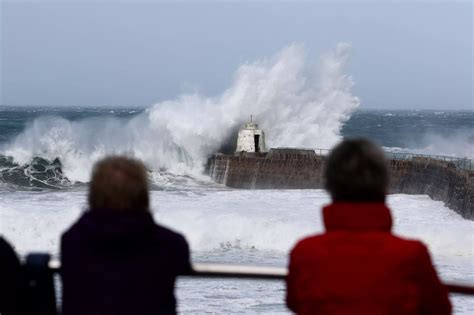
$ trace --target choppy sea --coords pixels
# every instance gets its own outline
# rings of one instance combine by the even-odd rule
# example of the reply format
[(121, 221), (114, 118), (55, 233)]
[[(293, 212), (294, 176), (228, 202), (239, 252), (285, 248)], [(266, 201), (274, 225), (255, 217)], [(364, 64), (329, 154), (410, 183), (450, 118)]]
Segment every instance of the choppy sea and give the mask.
[[(0, 233), (12, 243), (20, 255), (35, 251), (46, 251), (58, 256), (59, 235), (72, 224), (86, 207), (86, 193), (88, 177), (93, 162), (107, 154), (116, 153), (132, 155), (144, 160), (150, 170), (152, 208), (156, 221), (184, 234), (191, 245), (193, 262), (202, 262), (281, 266), (286, 266), (288, 252), (299, 238), (323, 231), (320, 209), (330, 201), (324, 190), (235, 190), (213, 183), (202, 172), (207, 156), (217, 151), (231, 149), (234, 131), (245, 121), (228, 121), (229, 128), (222, 129), (222, 123), (210, 119), (204, 122), (172, 112), (163, 107), (139, 108), (22, 107), (4, 106), (0, 108)], [(343, 137), (363, 136), (372, 139), (389, 150), (474, 158), (474, 111), (431, 111), (355, 110), (336, 119), (339, 124), (332, 129), (316, 120), (306, 126), (305, 138), (301, 138), (301, 128), (293, 132), (291, 126), (287, 126), (288, 140), (281, 141), (274, 136), (284, 134), (262, 118), (260, 127), (266, 132), (268, 146), (301, 146), (326, 149)], [(464, 219), (440, 202), (431, 200), (428, 196), (396, 194), (389, 197), (388, 202), (395, 217), (395, 233), (405, 237), (420, 239), (428, 245), (440, 276), (445, 280), (474, 282), (474, 222)], [(257, 313), (288, 314), (284, 304), (285, 286), (278, 281), (199, 279), (180, 279), (177, 288), (180, 313)], [(474, 314), (474, 297), (451, 295), (456, 314)], [(214, 122), (219, 128), (207, 127)]]

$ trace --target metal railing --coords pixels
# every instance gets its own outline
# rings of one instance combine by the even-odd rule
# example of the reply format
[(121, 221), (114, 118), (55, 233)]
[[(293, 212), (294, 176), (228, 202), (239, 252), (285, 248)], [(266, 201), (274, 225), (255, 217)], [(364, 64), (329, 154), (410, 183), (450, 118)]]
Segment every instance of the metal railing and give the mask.
[(418, 154), (406, 152), (389, 152), (385, 152), (389, 159), (396, 160), (410, 160), (414, 158), (424, 158), (442, 161), (447, 162), (454, 164), (456, 168), (472, 171), (473, 170), (474, 164), (472, 160), (467, 158), (461, 158), (448, 156), (438, 155)]
[(331, 149), (314, 149), (317, 155), (324, 156), (330, 155), (329, 154), (331, 151)]
[[(26, 257), (26, 261), (24, 267), (27, 286), (24, 297), (25, 314), (46, 315), (57, 315), (62, 314), (59, 305), (60, 301), (56, 297), (55, 279), (58, 280), (55, 276), (61, 273), (61, 263), (57, 260), (50, 260), (50, 255), (46, 254), (31, 254)], [(191, 272), (180, 277), (199, 277), (224, 279), (228, 278), (241, 279), (268, 280), (284, 280), (288, 272), (286, 268), (280, 267), (264, 267), (214, 264), (193, 264)], [(474, 295), (474, 284), (452, 283), (445, 282), (444, 284), (449, 292), (459, 294)]]
[[(288, 274), (288, 270), (284, 267), (262, 266), (232, 265), (222, 264), (214, 264), (196, 263), (192, 265), (192, 272), (188, 275), (184, 275), (184, 277), (198, 277), (221, 278), (247, 279), (264, 280), (284, 280)], [(456, 293), (474, 295), (474, 284), (449, 282), (444, 283), (450, 293)], [(57, 260), (51, 260), (48, 265), (48, 267), (52, 272), (59, 273), (61, 268), (61, 263)]]
[[(414, 158), (424, 158), (442, 161), (452, 163), (457, 168), (470, 171), (474, 170), (474, 164), (473, 160), (466, 157), (464, 158), (454, 157), (450, 156), (438, 155), (422, 154), (406, 152), (397, 152), (385, 151), (387, 158), (393, 160), (411, 160)], [(317, 148), (313, 149), (317, 155), (322, 156), (327, 156), (331, 151), (331, 149), (321, 149)]]

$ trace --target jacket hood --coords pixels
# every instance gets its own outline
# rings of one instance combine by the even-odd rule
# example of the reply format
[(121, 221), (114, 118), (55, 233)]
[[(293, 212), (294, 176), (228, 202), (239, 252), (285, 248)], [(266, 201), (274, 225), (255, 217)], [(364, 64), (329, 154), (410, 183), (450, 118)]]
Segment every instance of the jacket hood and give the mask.
[(96, 249), (102, 251), (113, 251), (117, 250), (121, 251), (139, 248), (144, 246), (149, 241), (153, 231), (154, 223), (152, 216), (149, 212), (137, 213), (129, 213), (115, 212), (108, 210), (89, 210), (83, 214), (78, 223), (81, 231), (87, 240), (91, 249)]
[(341, 230), (356, 231), (390, 231), (392, 226), (392, 217), (389, 209), (383, 202), (363, 203), (343, 203), (337, 202), (323, 208), (323, 212), (324, 224), (327, 231)]

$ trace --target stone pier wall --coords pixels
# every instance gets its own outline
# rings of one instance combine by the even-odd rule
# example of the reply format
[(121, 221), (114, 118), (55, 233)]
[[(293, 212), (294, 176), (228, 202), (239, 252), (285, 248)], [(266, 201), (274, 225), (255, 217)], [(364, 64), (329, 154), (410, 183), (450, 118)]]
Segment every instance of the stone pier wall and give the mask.
[(474, 172), (456, 168), (453, 163), (433, 159), (416, 157), (411, 160), (390, 160), (391, 188), (391, 193), (421, 194), (425, 194), (429, 196), (433, 199), (442, 201), (451, 209), (459, 213), (464, 217), (469, 219), (474, 220)]
[[(214, 181), (234, 188), (247, 189), (316, 189), (324, 187), (324, 180), (322, 172), (325, 162), (325, 156), (316, 155), (313, 150), (281, 149), (271, 151), (265, 154), (243, 154), (239, 156), (219, 155), (212, 156), (209, 161), (208, 170), (211, 177)], [(451, 209), (459, 213), (464, 217), (473, 220), (474, 216), (474, 172), (458, 169), (451, 163), (428, 158), (415, 157), (410, 160), (391, 160), (389, 166), (391, 177), (390, 193), (425, 194), (436, 200), (441, 200)]]

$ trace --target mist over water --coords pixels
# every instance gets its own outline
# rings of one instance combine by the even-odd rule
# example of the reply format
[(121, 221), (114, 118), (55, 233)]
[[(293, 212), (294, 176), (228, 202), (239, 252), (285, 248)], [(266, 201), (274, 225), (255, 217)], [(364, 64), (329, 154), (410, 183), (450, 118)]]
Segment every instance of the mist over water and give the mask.
[[(474, 113), (469, 111), (375, 111), (357, 110), (360, 102), (352, 93), (353, 79), (345, 72), (350, 55), (350, 46), (341, 42), (335, 49), (313, 60), (307, 58), (303, 46), (290, 45), (271, 57), (243, 64), (236, 70), (232, 85), (219, 95), (209, 97), (198, 94), (184, 94), (173, 100), (164, 101), (145, 109), (42, 109), (31, 109), (6, 112), (5, 121), (0, 121), (0, 168), (4, 174), (3, 180), (21, 186), (28, 184), (28, 176), (33, 179), (34, 187), (59, 188), (79, 182), (87, 182), (93, 163), (107, 154), (124, 154), (142, 159), (158, 181), (157, 185), (169, 186), (170, 176), (190, 175), (199, 179), (208, 156), (223, 149), (232, 150), (237, 130), (253, 115), (265, 133), (268, 147), (330, 148), (344, 137), (364, 136), (376, 141), (390, 151), (397, 151), (474, 158)], [(46, 176), (37, 158), (52, 162), (44, 167), (56, 171)], [(28, 123), (24, 127), (20, 119), (27, 119)]]
[(341, 42), (334, 51), (321, 56), (317, 62), (306, 62), (304, 47), (295, 44), (288, 46), (272, 57), (241, 65), (236, 71), (232, 85), (219, 96), (208, 97), (197, 94), (185, 94), (176, 99), (158, 103), (133, 118), (94, 117), (75, 121), (53, 116), (37, 118), (11, 142), (3, 146), (2, 153), (20, 164), (29, 163), (34, 157), (39, 156), (52, 160), (58, 158), (62, 162), (65, 175), (72, 181), (87, 182), (93, 162), (108, 154), (126, 154), (142, 159), (152, 171), (165, 171), (175, 174), (191, 174), (199, 177), (208, 156), (216, 152), (229, 138), (235, 130), (253, 115), (267, 135), (267, 142), (270, 147), (284, 146), (329, 148), (341, 139), (340, 131), (343, 123), (349, 119), (351, 112), (359, 106), (359, 99), (351, 94), (353, 80), (344, 72), (351, 46)]
[(383, 146), (385, 150), (399, 152), (406, 152), (474, 159), (474, 111), (468, 111), (401, 110), (357, 110), (352, 115), (350, 119), (343, 127), (341, 132), (344, 137), (364, 137), (372, 139)]

